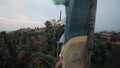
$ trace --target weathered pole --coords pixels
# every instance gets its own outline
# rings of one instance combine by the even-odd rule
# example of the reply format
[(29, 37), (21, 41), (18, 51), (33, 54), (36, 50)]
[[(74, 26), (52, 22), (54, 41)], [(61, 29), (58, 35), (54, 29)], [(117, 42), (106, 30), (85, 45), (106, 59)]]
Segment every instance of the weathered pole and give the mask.
[(97, 0), (90, 0), (91, 2), (90, 9), (91, 7), (90, 18), (88, 26), (89, 25), (88, 29), (89, 28), (88, 32), (88, 36), (87, 45), (86, 44), (85, 51), (86, 51), (85, 54), (86, 52), (85, 59), (86, 57), (85, 62), (85, 67), (83, 68), (89, 68), (90, 66), (91, 56), (92, 52), (91, 52), (93, 45), (94, 31), (95, 24), (96, 12), (97, 4)]
[(61, 20), (62, 11), (60, 9), (60, 19), (58, 20), (62, 21)]

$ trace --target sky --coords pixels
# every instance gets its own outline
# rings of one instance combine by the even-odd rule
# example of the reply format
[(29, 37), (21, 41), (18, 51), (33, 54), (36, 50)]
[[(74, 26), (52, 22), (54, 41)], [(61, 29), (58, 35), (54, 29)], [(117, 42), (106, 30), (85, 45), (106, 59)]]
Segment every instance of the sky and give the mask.
[[(46, 20), (50, 20), (54, 19), (58, 20), (59, 18), (59, 13), (61, 9), (62, 11), (62, 18), (66, 17), (65, 16), (65, 7), (61, 5), (57, 6), (51, 1), (53, 0), (0, 0), (0, 31), (10, 31), (19, 29), (24, 27), (27, 28), (43, 27), (45, 26), (44, 24)], [(120, 0), (98, 0), (97, 9), (96, 18), (95, 31), (120, 31), (120, 12), (119, 14), (120, 10)]]
[(97, 6), (96, 21), (95, 27), (95, 31), (119, 31), (120, 33), (120, 3), (119, 5), (120, 1), (120, 0), (98, 0)]
[[(57, 19), (58, 21), (59, 17), (60, 10), (65, 11), (65, 8), (64, 6), (59, 6), (53, 5), (55, 4), (51, 1), (53, 0), (0, 0), (0, 31), (4, 31), (2, 30), (9, 31), (19, 29), (24, 27), (26, 28), (31, 27), (29, 28), (40, 27), (44, 27), (44, 23), (46, 20)], [(65, 18), (65, 12), (64, 12), (62, 16), (62, 17), (64, 16)]]

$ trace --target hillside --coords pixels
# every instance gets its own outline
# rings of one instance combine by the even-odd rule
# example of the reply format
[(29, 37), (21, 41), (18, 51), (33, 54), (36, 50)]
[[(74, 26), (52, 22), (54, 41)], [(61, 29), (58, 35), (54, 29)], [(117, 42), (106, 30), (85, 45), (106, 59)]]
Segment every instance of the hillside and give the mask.
[[(0, 61), (1, 59), (0, 66), (2, 68), (14, 68), (17, 66), (19, 66), (19, 68), (28, 68), (31, 66), (37, 68), (35, 67), (46, 68), (54, 68), (54, 65), (58, 58), (58, 54), (56, 53), (59, 53), (61, 46), (60, 47), (58, 51), (57, 48), (58, 44), (55, 42), (58, 41), (60, 37), (63, 32), (63, 26), (59, 25), (53, 25), (48, 27), (43, 28), (27, 29), (22, 29), (15, 31), (9, 33), (3, 32), (0, 33)], [(120, 68), (120, 48), (119, 44), (115, 44), (115, 43), (120, 41), (120, 32), (116, 33), (110, 33), (100, 32), (102, 33), (97, 33), (95, 34), (93, 51), (91, 63), (92, 63), (92, 68)], [(15, 64), (12, 62), (16, 62)]]

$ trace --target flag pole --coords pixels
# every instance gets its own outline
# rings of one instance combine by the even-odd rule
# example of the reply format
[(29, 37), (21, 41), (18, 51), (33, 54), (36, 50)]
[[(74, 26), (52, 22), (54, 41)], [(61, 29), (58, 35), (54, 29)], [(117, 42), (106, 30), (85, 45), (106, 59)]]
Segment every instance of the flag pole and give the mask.
[(88, 35), (87, 44), (85, 48), (86, 53), (85, 51), (86, 54), (85, 57), (86, 58), (85, 61), (85, 67), (83, 68), (89, 68), (90, 67), (90, 63), (91, 59), (92, 51), (91, 52), (93, 45), (94, 32), (95, 22), (96, 12), (97, 4), (97, 0), (91, 0), (91, 6), (90, 4), (91, 10), (90, 16), (91, 14), (88, 26)]

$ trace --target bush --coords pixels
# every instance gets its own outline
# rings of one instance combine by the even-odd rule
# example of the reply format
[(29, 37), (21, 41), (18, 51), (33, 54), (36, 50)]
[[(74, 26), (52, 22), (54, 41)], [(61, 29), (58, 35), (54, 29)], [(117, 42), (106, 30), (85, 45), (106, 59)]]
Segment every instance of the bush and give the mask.
[(57, 60), (56, 56), (57, 57), (58, 57), (56, 53), (57, 53), (57, 43), (56, 45), (55, 41), (59, 40), (61, 34), (63, 34), (60, 32), (63, 32), (62, 26), (58, 25), (52, 25), (52, 26), (44, 28), (42, 28), (41, 32), (29, 31), (27, 32), (17, 31), (9, 33), (3, 32), (0, 33), (0, 68), (37, 68), (39, 66), (41, 68), (53, 68), (55, 63)]
[(101, 39), (99, 36), (95, 35), (93, 47), (92, 56), (92, 61), (91, 59), (92, 64), (99, 65), (103, 65), (109, 61), (111, 56), (111, 45), (109, 45), (108, 41)]
[(0, 68), (26, 68), (33, 67), (31, 68), (36, 67), (40, 65), (38, 65), (40, 58), (37, 53), (39, 51), (40, 47), (40, 46), (44, 45), (40, 42), (35, 42), (29, 34), (25, 32), (21, 33), (16, 33), (18, 32), (6, 34), (6, 32), (1, 32), (0, 35), (0, 42), (1, 40), (0, 45)]

